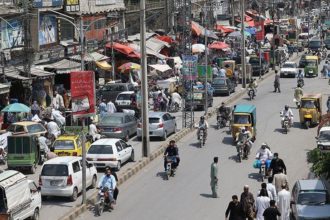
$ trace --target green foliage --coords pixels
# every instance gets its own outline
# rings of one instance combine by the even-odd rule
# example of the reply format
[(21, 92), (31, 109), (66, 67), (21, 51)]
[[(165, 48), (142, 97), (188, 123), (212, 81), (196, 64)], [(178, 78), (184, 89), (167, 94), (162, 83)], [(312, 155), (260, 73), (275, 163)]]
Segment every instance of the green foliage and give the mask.
[(324, 176), (328, 179), (330, 179), (330, 153), (324, 153), (317, 149), (318, 148), (314, 149), (308, 153), (308, 162), (312, 163), (312, 172), (313, 172), (318, 176)]

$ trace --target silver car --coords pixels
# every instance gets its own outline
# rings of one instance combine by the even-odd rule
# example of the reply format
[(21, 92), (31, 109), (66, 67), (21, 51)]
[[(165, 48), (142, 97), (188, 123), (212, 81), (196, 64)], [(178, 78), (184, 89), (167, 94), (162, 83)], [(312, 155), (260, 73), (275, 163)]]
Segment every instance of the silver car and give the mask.
[(101, 131), (101, 135), (103, 135), (109, 138), (120, 138), (125, 140), (126, 141), (133, 135), (136, 133), (137, 127), (137, 121), (134, 115), (128, 113), (124, 113), (118, 112), (119, 113), (114, 113), (110, 115), (102, 117), (98, 125), (97, 126)]
[[(169, 113), (165, 112), (149, 112), (149, 136), (152, 137), (159, 137), (163, 140), (166, 140), (168, 135), (176, 132), (176, 128), (177, 126), (175, 116), (173, 116)], [(138, 140), (142, 140), (142, 123), (141, 121), (138, 125), (137, 132), (137, 136)]]

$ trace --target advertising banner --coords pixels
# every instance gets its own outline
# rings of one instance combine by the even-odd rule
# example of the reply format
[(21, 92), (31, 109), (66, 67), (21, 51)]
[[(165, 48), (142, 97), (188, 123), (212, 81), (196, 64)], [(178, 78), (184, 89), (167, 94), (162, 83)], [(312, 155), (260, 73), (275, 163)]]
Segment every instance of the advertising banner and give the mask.
[(55, 16), (45, 15), (40, 15), (39, 30), (39, 45), (46, 45), (54, 43), (58, 42), (57, 41), (57, 23), (56, 18)]
[(71, 72), (70, 75), (71, 94), (72, 102), (72, 112), (74, 117), (89, 117), (95, 115), (96, 111), (95, 88), (95, 73), (92, 71), (77, 71), (75, 72)]
[(35, 8), (52, 7), (58, 7), (63, 6), (63, 0), (33, 0), (33, 7)]
[[(198, 78), (201, 79), (205, 79), (206, 66), (204, 65), (198, 65)], [(212, 68), (209, 64), (207, 67), (207, 77), (208, 81), (211, 80), (212, 80)]]
[(260, 20), (262, 21), (255, 21), (254, 24), (255, 22), (256, 34), (256, 41), (259, 42), (263, 41), (265, 36), (264, 24), (264, 20)]
[(197, 78), (197, 65), (198, 57), (195, 55), (182, 55), (182, 62), (183, 60), (182, 66), (183, 64), (182, 71), (181, 69), (182, 75), (184, 80), (196, 80)]
[(8, 23), (3, 21), (0, 22), (1, 26), (0, 31), (0, 35), (1, 43), (0, 48), (4, 49), (9, 48), (21, 46), (23, 46), (23, 30), (21, 21), (16, 19), (11, 19), (13, 20), (8, 20)]

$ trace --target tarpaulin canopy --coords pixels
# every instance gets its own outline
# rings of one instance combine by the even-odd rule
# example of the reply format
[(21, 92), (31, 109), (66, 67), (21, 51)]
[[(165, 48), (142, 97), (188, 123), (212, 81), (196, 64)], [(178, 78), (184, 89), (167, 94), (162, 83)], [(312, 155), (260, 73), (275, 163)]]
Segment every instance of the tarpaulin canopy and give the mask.
[(168, 43), (169, 44), (176, 42), (169, 36), (156, 36), (154, 37), (160, 40)]
[(113, 43), (113, 45), (110, 43), (106, 44), (107, 49), (108, 48), (112, 48), (112, 47), (117, 51), (126, 55), (129, 57), (134, 58), (141, 58), (141, 55), (134, 50), (134, 49), (129, 46), (123, 44), (117, 43)]
[[(110, 58), (106, 56), (97, 52), (93, 52), (91, 53), (86, 53), (84, 56), (84, 61), (89, 62), (93, 62), (105, 60)], [(70, 59), (77, 61), (81, 61), (81, 55), (73, 55), (75, 56), (71, 56)]]
[(208, 48), (213, 49), (218, 49), (220, 50), (229, 48), (229, 45), (224, 42), (214, 41), (216, 42), (211, 43), (213, 44), (208, 45)]
[(98, 61), (94, 63), (100, 68), (107, 71), (111, 70), (111, 66), (112, 67), (107, 61)]
[(154, 68), (154, 69), (159, 71), (161, 72), (165, 72), (172, 69), (171, 67), (166, 64), (155, 64), (153, 65), (148, 65), (153, 68)]
[(234, 27), (234, 28), (231, 27), (219, 25), (216, 25), (216, 29), (217, 31), (221, 31), (223, 33), (230, 33), (236, 31), (234, 30), (238, 28)]

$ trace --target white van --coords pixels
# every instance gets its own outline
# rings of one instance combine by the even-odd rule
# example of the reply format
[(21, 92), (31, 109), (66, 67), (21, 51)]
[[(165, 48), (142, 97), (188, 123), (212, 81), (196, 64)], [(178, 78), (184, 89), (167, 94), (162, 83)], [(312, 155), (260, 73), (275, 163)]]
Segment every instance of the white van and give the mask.
[(41, 206), (41, 195), (40, 190), (37, 186), (32, 180), (28, 180), (26, 176), (21, 173), (17, 171), (11, 170), (0, 173), (0, 215), (3, 219), (18, 220), (22, 220), (28, 218), (35, 220), (39, 219), (39, 217)]

